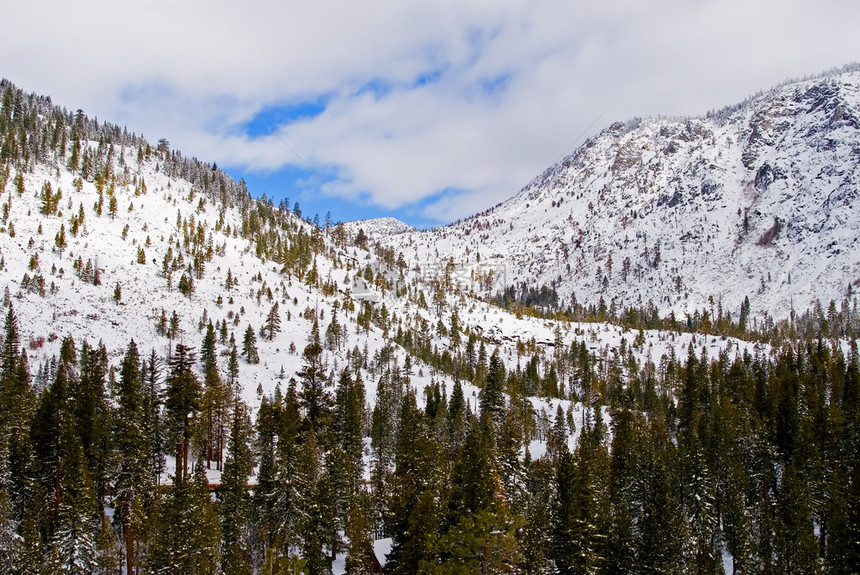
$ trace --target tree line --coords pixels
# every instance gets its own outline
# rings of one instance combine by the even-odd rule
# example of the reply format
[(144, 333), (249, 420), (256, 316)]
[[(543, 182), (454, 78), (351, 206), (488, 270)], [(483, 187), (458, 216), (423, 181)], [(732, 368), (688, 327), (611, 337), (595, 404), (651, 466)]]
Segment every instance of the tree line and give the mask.
[[(691, 345), (685, 359), (662, 362), (660, 368), (627, 364), (615, 390), (593, 356), (578, 368), (577, 404), (555, 402), (555, 413), (537, 413), (519, 374), (507, 371), (497, 350), (479, 359), (477, 407), (459, 384), (434, 381), (419, 395), (412, 383), (413, 362), (400, 365), (392, 349), (372, 357), (355, 347), (338, 374), (329, 367), (317, 323), (302, 353), (302, 368), (263, 399), (254, 417), (238, 394), (240, 383), (235, 354), (225, 375), (217, 362), (215, 332), (208, 326), (199, 351), (177, 343), (167, 358), (143, 354), (132, 340), (118, 365), (110, 364), (105, 346), (63, 340), (59, 357), (33, 383), (12, 307), (8, 307), (0, 360), (0, 571), (11, 573), (330, 573), (334, 560), (344, 559), (348, 573), (368, 573), (380, 567), (390, 573), (722, 573), (728, 557), (734, 573), (851, 573), (860, 562), (860, 465), (857, 458), (860, 379), (856, 342), (847, 351), (823, 339), (787, 344), (771, 353), (708, 356)], [(390, 536), (392, 549), (384, 565), (377, 565), (372, 540)], [(365, 396), (364, 377), (377, 380), (372, 410)], [(643, 381), (652, 382), (640, 401), (631, 390)], [(169, 481), (163, 481), (168, 456), (174, 463)], [(221, 469), (217, 483), (206, 472)]]

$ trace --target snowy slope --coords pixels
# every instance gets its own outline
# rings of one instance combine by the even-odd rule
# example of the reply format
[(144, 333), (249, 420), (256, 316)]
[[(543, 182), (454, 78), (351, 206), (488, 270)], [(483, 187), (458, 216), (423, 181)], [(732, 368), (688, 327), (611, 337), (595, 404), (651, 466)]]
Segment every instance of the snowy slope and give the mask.
[(393, 235), (385, 241), (414, 262), (437, 258), (492, 263), (504, 267), (509, 285), (523, 280), (533, 285), (555, 284), (563, 302), (596, 303), (599, 298), (625, 305), (646, 304), (650, 299), (663, 315), (672, 310), (681, 315), (719, 303), (736, 317), (744, 297), (749, 297), (753, 313), (765, 311), (776, 317), (786, 317), (790, 309), (805, 310), (816, 300), (840, 302), (860, 281), (860, 68), (855, 66), (814, 79), (787, 84), (731, 108), (699, 118), (654, 118), (614, 124), (536, 178), (512, 199), (460, 223), (430, 231)]
[[(324, 358), (333, 385), (339, 372), (358, 355), (365, 357), (360, 371), (369, 406), (374, 404), (378, 380), (386, 369), (401, 371), (410, 353), (393, 341), (397, 333), (408, 331), (428, 337), (439, 353), (463, 354), (465, 334), (475, 333), (490, 355), (497, 348), (508, 369), (513, 371), (535, 356), (543, 357), (545, 368), (557, 348), (583, 342), (603, 366), (623, 364), (620, 349), (625, 348), (642, 364), (669, 356), (684, 358), (689, 345), (708, 354), (756, 352), (756, 345), (727, 338), (649, 331), (638, 333), (608, 324), (583, 324), (515, 316), (474, 296), (505, 283), (505, 270), (488, 255), (478, 262), (479, 249), (464, 241), (462, 266), (427, 249), (406, 266), (399, 252), (372, 244), (374, 236), (417, 241), (428, 236), (411, 233), (388, 234), (403, 227), (388, 219), (367, 226), (368, 249), (353, 245), (338, 229), (321, 230), (289, 213), (274, 211), (238, 192), (232, 195), (205, 188), (216, 168), (203, 164), (204, 175), (186, 176), (176, 172), (200, 170), (200, 163), (178, 170), (175, 153), (154, 150), (132, 138), (104, 153), (106, 146), (94, 139), (83, 141), (82, 157), (96, 158), (97, 169), (85, 180), (68, 167), (70, 153), (45, 153), (42, 161), (2, 166), (0, 197), (0, 288), (18, 316), (20, 334), (37, 387), (49, 384), (48, 367), (58, 355), (62, 339), (70, 335), (78, 345), (105, 343), (111, 365), (116, 367), (132, 338), (145, 357), (153, 350), (163, 360), (178, 341), (199, 350), (206, 322), (226, 326), (225, 338), (218, 343), (221, 373), (225, 374), (231, 338), (239, 345), (249, 324), (257, 334), (274, 304), (278, 303), (282, 329), (269, 341), (258, 335), (259, 365), (240, 360), (239, 379), (242, 396), (255, 412), (262, 396), (295, 378), (316, 317), (323, 335), (335, 314), (344, 328), (341, 346), (325, 345)], [(290, 241), (284, 230), (290, 229), (294, 243), (299, 236), (321, 238), (311, 261), (319, 281), (299, 276), (261, 254), (262, 238), (269, 242)], [(453, 377), (413, 358), (409, 380), (421, 403), (425, 386), (439, 382), (449, 397), (453, 388)], [(557, 405), (582, 416), (582, 407), (563, 399), (531, 398), (536, 413), (543, 422), (554, 416)], [(178, 316), (179, 332), (173, 341), (157, 329), (160, 316)], [(212, 253), (201, 270), (190, 259), (188, 245), (196, 241)], [(169, 284), (162, 265), (168, 253), (186, 255)], [(436, 327), (451, 324), (456, 312), (463, 337), (458, 345)], [(480, 389), (463, 381), (464, 396), (473, 410), (477, 410)], [(194, 276), (194, 292), (185, 296), (176, 287), (183, 272)], [(76, 261), (98, 269), (100, 286), (76, 270)], [(61, 193), (55, 209), (41, 213), (48, 184), (53, 194)], [(380, 317), (369, 324), (358, 321), (366, 306)], [(67, 244), (60, 250), (55, 238), (64, 230)], [(543, 451), (539, 441), (528, 447), (534, 456)], [(257, 225), (258, 232), (245, 236), (239, 231)], [(417, 243), (404, 249), (406, 255), (418, 253)], [(72, 224), (84, 214), (76, 235)], [(448, 229), (450, 246), (458, 231)], [(226, 285), (228, 273), (234, 280), (230, 290)], [(512, 210), (518, 199), (499, 210)], [(109, 210), (111, 196), (115, 201), (116, 211)], [(100, 216), (95, 205), (104, 203)], [(572, 382), (560, 382), (569, 391)]]
[[(420, 290), (429, 303), (434, 296), (431, 284), (439, 270), (406, 270), (401, 279), (370, 250), (336, 247), (332, 238), (326, 238), (327, 249), (315, 258), (320, 278), (339, 286), (335, 293), (326, 295), (321, 289), (282, 272), (279, 264), (257, 257), (253, 243), (235, 232), (242, 224), (238, 206), (223, 207), (192, 192), (192, 183), (163, 174), (157, 157), (139, 163), (132, 148), (114, 161), (124, 177), (114, 192), (118, 208), (115, 215), (96, 215), (93, 207), (99, 198), (95, 183), (83, 181), (78, 191), (73, 182), (76, 176), (63, 167), (39, 167), (24, 175), (25, 194), (19, 196), (11, 178), (0, 195), (0, 203), (10, 203), (8, 222), (0, 234), (0, 253), (3, 259), (2, 286), (19, 319), (21, 336), (33, 373), (58, 353), (62, 338), (70, 334), (78, 345), (87, 339), (93, 346), (102, 340), (115, 364), (132, 338), (144, 354), (152, 350), (166, 358), (172, 341), (157, 332), (157, 321), (163, 309), (169, 317), (175, 310), (181, 322), (177, 340), (198, 349), (203, 338), (202, 321), (227, 322), (230, 335), (239, 345), (248, 324), (259, 330), (275, 301), (280, 305), (281, 331), (270, 341), (257, 337), (261, 360), (257, 366), (241, 360), (240, 373), (246, 401), (253, 406), (259, 402), (259, 391), (270, 393), (278, 384), (285, 386), (301, 367), (301, 351), (309, 339), (314, 314), (324, 332), (337, 303), (339, 321), (347, 327), (345, 341), (340, 348), (326, 349), (327, 364), (334, 373), (345, 365), (347, 351), (367, 348), (370, 357), (388, 344), (395, 329), (450, 324), (452, 311), (457, 310), (462, 328), (478, 332), (490, 350), (499, 346), (510, 369), (518, 364), (517, 343), (535, 341), (541, 349), (551, 349), (557, 335), (564, 345), (585, 340), (593, 351), (617, 349), (623, 336), (629, 344), (636, 334), (622, 328), (603, 324), (571, 324), (513, 315), (469, 296), (464, 287), (454, 281), (441, 309), (414, 304)], [(178, 272), (171, 288), (162, 274), (162, 261), (169, 248), (177, 255), (185, 233), (176, 226), (180, 218), (184, 229), (202, 229), (215, 252), (189, 298), (177, 290)], [(352, 295), (359, 304), (360, 292), (374, 295), (374, 307), (385, 305), (393, 321), (386, 332), (375, 324), (368, 330), (356, 326), (357, 311), (343, 310)], [(672, 349), (684, 349), (693, 336), (648, 332), (640, 357), (657, 360)], [(416, 286), (411, 295), (383, 289), (356, 276), (357, 267), (387, 272), (393, 284)], [(40, 193), (46, 181), (63, 194), (56, 215), (40, 214)], [(433, 379), (451, 384), (449, 378), (417, 363), (411, 380), (419, 391)], [(72, 267), (77, 260), (94, 262), (100, 272), (101, 286), (82, 280)], [(69, 229), (69, 214), (78, 214), (82, 206), (86, 216), (77, 237)], [(25, 277), (43, 276), (44, 293), (21, 286)], [(375, 377), (365, 370), (368, 401), (374, 402)], [(67, 245), (61, 252), (54, 243), (61, 226), (66, 229)], [(394, 363), (404, 364), (407, 353), (395, 345)], [(288, 214), (283, 216), (310, 233), (312, 226)], [(229, 270), (237, 283), (229, 292), (224, 285)], [(434, 338), (441, 349), (451, 348), (449, 337)], [(477, 405), (477, 388), (466, 388), (473, 407)], [(146, 263), (137, 263), (138, 248), (144, 248)], [(728, 343), (712, 338), (714, 352)], [(122, 294), (118, 304), (113, 298), (117, 284)], [(36, 269), (29, 269), (33, 255), (39, 255)], [(219, 352), (224, 353), (229, 346), (219, 342)]]
[(388, 236), (416, 231), (415, 228), (393, 217), (378, 218), (348, 222), (343, 225), (346, 231), (353, 235), (357, 234), (359, 229), (363, 229), (365, 233), (369, 238), (378, 239)]

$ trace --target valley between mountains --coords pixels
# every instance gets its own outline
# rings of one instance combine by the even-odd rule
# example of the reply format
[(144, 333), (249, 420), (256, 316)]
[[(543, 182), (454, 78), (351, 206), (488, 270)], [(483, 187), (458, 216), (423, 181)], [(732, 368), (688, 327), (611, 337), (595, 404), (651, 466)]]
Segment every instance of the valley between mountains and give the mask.
[(637, 119), (610, 125), (503, 203), (452, 225), (420, 231), (391, 218), (327, 224), (255, 192), (217, 167), (121, 128), (66, 109), (4, 81), (0, 85), (0, 267), (4, 323), (0, 368), (0, 572), (12, 573), (850, 573), (860, 561), (860, 372), (856, 339), (860, 329), (860, 68), (850, 67), (786, 84), (702, 117)]

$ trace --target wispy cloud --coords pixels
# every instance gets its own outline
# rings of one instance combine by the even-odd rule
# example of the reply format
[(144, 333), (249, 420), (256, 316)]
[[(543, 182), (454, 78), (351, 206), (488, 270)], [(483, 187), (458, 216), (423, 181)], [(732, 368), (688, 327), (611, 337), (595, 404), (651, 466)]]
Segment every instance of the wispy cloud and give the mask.
[(305, 194), (331, 195), (280, 140), (286, 141), (348, 201), (381, 209), (400, 210), (425, 221), (456, 219), (509, 197), (555, 159), (598, 114), (610, 106), (606, 122), (638, 115), (699, 113), (728, 104), (790, 76), (812, 73), (856, 59), (860, 49), (855, 23), (860, 19), (860, 4), (847, 0), (819, 2), (714, 0), (692, 3), (665, 0), (607, 3), (511, 0), (360, 3), (324, 0), (311, 3), (255, 2), (153, 2), (129, 4), (96, 0), (74, 10), (55, 0), (37, 4), (18, 2), (4, 8), (5, 20), (14, 23), (0, 39), (1, 74), (22, 86), (154, 138), (165, 137), (187, 153), (247, 172), (301, 174), (310, 179), (293, 187)]

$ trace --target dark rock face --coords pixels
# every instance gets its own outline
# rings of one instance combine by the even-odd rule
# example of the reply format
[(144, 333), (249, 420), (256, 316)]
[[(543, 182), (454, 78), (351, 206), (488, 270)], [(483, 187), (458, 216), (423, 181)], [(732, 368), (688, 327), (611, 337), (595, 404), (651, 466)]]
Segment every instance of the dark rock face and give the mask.
[(785, 174), (779, 168), (773, 167), (766, 161), (758, 170), (755, 175), (754, 184), (755, 188), (760, 191), (765, 191), (777, 180), (786, 178)]

